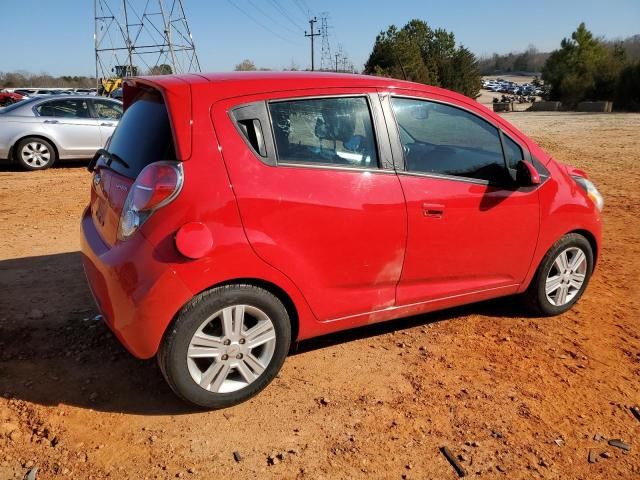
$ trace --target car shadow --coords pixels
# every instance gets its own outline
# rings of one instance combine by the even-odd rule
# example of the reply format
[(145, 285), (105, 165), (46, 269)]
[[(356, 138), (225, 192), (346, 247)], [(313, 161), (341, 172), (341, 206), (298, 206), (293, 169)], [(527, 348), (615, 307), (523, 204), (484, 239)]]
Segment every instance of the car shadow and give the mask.
[[(46, 406), (63, 404), (101, 411), (150, 415), (158, 415), (192, 413), (193, 409), (178, 400), (164, 381), (155, 361), (135, 359), (126, 351), (103, 323), (93, 321), (97, 311), (86, 283), (79, 252), (0, 260), (0, 396), (27, 401)], [(300, 342), (292, 355), (298, 355), (362, 338), (371, 338), (391, 332), (445, 320), (472, 313), (500, 317), (523, 317), (523, 312), (512, 299), (504, 299), (372, 325)]]

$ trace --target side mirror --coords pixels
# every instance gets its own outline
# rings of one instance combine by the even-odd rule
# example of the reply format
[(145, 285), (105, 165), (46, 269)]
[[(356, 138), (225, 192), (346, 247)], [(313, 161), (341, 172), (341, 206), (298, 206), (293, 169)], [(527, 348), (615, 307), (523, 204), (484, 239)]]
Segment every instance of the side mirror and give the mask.
[(532, 164), (525, 160), (522, 160), (518, 162), (516, 169), (516, 181), (518, 185), (523, 186), (530, 186), (539, 185), (541, 182), (540, 176), (538, 172)]

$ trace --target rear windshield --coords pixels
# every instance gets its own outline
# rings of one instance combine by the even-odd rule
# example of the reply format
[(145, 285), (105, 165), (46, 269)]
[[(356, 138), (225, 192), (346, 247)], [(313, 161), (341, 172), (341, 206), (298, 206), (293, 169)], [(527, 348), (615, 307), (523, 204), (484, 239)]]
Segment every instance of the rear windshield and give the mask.
[[(119, 122), (118, 126), (112, 136), (107, 148), (109, 152), (118, 156), (128, 164), (128, 168), (124, 165), (115, 161), (111, 161), (110, 168), (123, 175), (130, 178), (135, 178), (143, 168), (151, 163), (162, 160), (175, 160), (176, 158), (171, 127), (167, 110), (161, 95), (151, 92), (143, 92), (126, 110)], [(100, 163), (104, 163), (104, 159), (100, 159)]]

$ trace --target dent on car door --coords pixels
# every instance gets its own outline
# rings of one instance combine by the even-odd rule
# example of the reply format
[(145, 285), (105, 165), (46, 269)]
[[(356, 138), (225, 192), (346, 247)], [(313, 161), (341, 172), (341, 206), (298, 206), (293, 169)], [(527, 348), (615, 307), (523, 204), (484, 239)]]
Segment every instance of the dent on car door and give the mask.
[(499, 129), (471, 109), (421, 98), (402, 97), (400, 92), (396, 96), (384, 96), (385, 115), (391, 119), (392, 136), (403, 164), (400, 179), (407, 200), (409, 236), (405, 263), (397, 294), (399, 305), (460, 296), (460, 303), (466, 301), (464, 296), (478, 292), (494, 290), (496, 295), (514, 293), (527, 274), (536, 244), (539, 226), (539, 208), (537, 190), (533, 188), (519, 188), (511, 181), (504, 154), (521, 160), (528, 154), (517, 143), (501, 133)]
[(56, 99), (39, 104), (35, 109), (45, 129), (60, 149), (61, 158), (90, 158), (100, 146), (100, 133), (97, 120), (92, 117), (88, 101), (84, 99)]
[(217, 132), (236, 196), (246, 234), (256, 253), (266, 262), (286, 274), (301, 290), (317, 318), (322, 321), (336, 319), (386, 308), (395, 305), (395, 288), (400, 277), (406, 241), (406, 211), (401, 187), (393, 169), (386, 129), (374, 128), (374, 122), (382, 122), (378, 96), (346, 91), (339, 97), (322, 96), (311, 98), (298, 98), (294, 92), (280, 98), (246, 100), (249, 104), (238, 108), (238, 102), (218, 104), (213, 113)]

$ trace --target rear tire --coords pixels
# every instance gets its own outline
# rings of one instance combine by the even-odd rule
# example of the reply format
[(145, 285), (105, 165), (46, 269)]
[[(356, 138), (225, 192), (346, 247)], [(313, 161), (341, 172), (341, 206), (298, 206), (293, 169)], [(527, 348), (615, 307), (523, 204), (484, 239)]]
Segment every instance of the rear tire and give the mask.
[(23, 169), (28, 170), (43, 170), (51, 167), (57, 159), (57, 154), (52, 144), (48, 141), (38, 137), (27, 137), (18, 142), (14, 150), (14, 158)]
[(593, 269), (593, 253), (591, 245), (587, 239), (581, 235), (572, 232), (560, 238), (549, 250), (542, 260), (534, 277), (529, 287), (523, 296), (526, 305), (535, 313), (541, 316), (552, 316), (561, 314), (570, 309), (582, 296), (589, 282)]
[(184, 307), (167, 330), (157, 356), (161, 371), (173, 391), (185, 401), (201, 408), (210, 409), (226, 408), (244, 402), (258, 393), (268, 385), (278, 373), (287, 355), (291, 341), (291, 323), (286, 309), (280, 300), (269, 292), (253, 285), (237, 284), (218, 287), (198, 295)]

